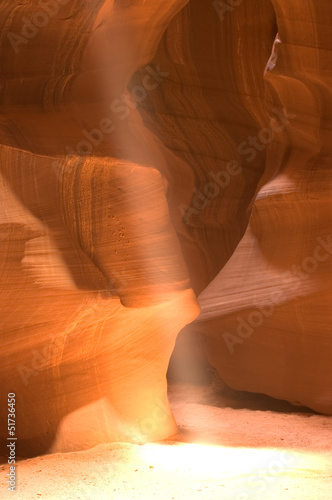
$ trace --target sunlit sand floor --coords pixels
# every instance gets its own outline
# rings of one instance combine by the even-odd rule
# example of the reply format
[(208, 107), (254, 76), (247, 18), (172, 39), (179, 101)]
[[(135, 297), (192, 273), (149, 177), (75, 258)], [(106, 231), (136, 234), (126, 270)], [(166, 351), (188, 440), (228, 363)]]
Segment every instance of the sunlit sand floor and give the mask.
[(0, 499), (145, 499), (230, 499), (237, 500), (276, 499), (327, 500), (332, 499), (332, 418), (312, 413), (308, 410), (292, 408), (285, 403), (254, 395), (235, 397), (231, 395), (210, 395), (207, 386), (197, 386), (182, 384), (170, 384), (170, 398), (173, 411), (182, 433), (173, 440), (140, 446), (132, 444), (118, 443), (100, 445), (88, 451), (65, 454), (55, 454), (17, 462), (17, 488), (15, 493), (7, 491), (6, 483), (8, 470), (6, 465), (1, 466)]

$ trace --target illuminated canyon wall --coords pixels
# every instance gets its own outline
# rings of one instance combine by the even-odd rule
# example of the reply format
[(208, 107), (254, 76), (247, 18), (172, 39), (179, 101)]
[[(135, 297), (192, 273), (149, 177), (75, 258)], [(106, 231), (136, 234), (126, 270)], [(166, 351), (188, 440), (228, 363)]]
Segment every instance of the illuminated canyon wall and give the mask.
[(231, 388), (267, 394), (326, 413), (332, 413), (332, 345), (330, 327), (332, 242), (330, 170), (331, 40), (332, 8), (327, 1), (293, 0), (286, 7), (281, 0), (173, 1), (42, 0), (1, 1), (0, 92), (1, 196), (0, 200), (1, 308), (1, 429), (6, 429), (8, 393), (16, 393), (17, 431), (22, 454), (87, 448), (104, 441), (127, 440), (138, 442), (166, 438), (177, 431), (167, 400), (166, 371), (178, 333), (189, 338), (198, 332), (203, 338), (201, 352)]

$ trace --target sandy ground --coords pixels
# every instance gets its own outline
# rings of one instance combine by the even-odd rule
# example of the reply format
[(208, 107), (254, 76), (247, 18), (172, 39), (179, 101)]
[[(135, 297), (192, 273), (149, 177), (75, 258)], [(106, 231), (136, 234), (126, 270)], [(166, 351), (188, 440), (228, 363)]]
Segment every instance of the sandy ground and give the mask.
[(0, 499), (25, 499), (156, 499), (160, 500), (201, 499), (299, 499), (303, 500), (332, 499), (332, 418), (316, 414), (302, 408), (295, 409), (286, 403), (255, 395), (228, 393), (211, 394), (207, 386), (200, 386), (172, 383), (169, 390), (172, 408), (182, 433), (176, 440), (140, 446), (132, 444), (116, 443), (101, 445), (84, 452), (49, 455), (17, 462), (17, 492), (9, 492), (6, 485), (8, 466), (0, 465)]

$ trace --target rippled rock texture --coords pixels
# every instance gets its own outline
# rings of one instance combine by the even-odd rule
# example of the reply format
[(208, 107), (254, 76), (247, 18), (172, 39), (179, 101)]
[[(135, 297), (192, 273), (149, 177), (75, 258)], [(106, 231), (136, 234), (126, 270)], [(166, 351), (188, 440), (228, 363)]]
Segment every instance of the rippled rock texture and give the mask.
[(177, 431), (166, 396), (166, 371), (177, 335), (188, 323), (181, 338), (202, 338), (199, 349), (231, 388), (263, 393), (329, 414), (332, 410), (331, 274), (332, 244), (330, 169), (331, 143), (331, 43), (332, 8), (329, 2), (265, 0), (208, 1), (96, 0), (1, 1), (0, 90), (1, 197), (0, 202), (1, 329), (2, 433), (6, 426), (6, 394), (16, 393), (17, 432), (22, 454), (80, 449), (111, 440), (147, 441), (166, 438)]

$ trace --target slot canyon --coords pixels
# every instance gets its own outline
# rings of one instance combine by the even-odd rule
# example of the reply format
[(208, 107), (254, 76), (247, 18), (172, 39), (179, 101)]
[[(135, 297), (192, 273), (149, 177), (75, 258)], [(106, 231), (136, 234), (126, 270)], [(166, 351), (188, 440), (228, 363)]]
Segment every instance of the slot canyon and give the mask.
[(226, 499), (235, 500), (278, 499), (332, 499), (332, 3), (325, 0), (0, 0), (0, 444), (0, 499), (36, 499)]

